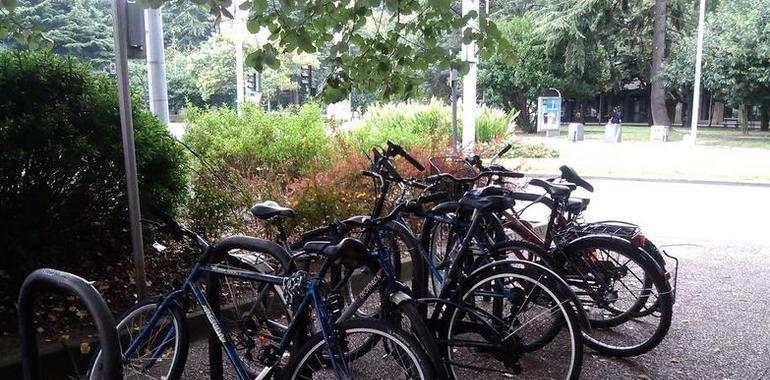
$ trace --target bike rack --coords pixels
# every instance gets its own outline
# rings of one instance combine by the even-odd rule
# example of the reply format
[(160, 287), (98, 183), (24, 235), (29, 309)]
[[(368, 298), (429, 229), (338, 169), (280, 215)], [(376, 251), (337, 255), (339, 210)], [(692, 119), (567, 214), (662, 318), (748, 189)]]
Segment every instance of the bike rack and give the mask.
[(70, 273), (47, 268), (43, 268), (35, 271), (26, 277), (21, 288), (18, 299), (18, 312), (19, 330), (22, 358), (22, 371), (25, 380), (41, 380), (38, 358), (38, 350), (34, 322), (33, 305), (34, 297), (38, 291), (44, 288), (55, 288), (67, 290), (80, 298), (86, 306), (97, 327), (102, 358), (104, 375), (106, 380), (118, 380), (123, 379), (120, 347), (114, 318), (99, 292), (85, 279)]

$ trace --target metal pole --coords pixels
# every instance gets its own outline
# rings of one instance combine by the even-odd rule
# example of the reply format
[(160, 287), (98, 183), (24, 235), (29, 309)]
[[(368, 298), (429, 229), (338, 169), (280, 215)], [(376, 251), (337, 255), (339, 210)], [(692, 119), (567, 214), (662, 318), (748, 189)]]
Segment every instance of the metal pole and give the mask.
[(169, 117), (167, 84), (165, 68), (165, 60), (163, 34), (162, 17), (161, 8), (154, 9), (144, 9), (144, 15), (146, 31), (145, 37), (147, 52), (146, 58), (148, 75), (148, 88), (150, 103), (150, 109), (165, 125), (169, 125)]
[[(476, 92), (477, 82), (477, 67), (478, 61), (476, 52), (477, 48), (474, 40), (467, 44), (463, 44), (463, 57), (465, 61), (469, 63), (469, 69), (463, 80), (463, 107), (462, 122), (463, 126), (462, 141), (462, 148), (465, 152), (471, 150), (475, 141)], [(462, 0), (462, 15), (465, 16), (472, 11), (479, 15), (479, 0)], [(478, 29), (478, 17), (469, 19), (467, 29)]]
[(457, 152), (457, 93), (456, 88), (457, 76), (457, 72), (453, 65), (450, 69), (450, 77), (451, 99), (451, 140), (452, 152), (455, 153)]
[(236, 67), (236, 95), (237, 111), (240, 115), (245, 99), (245, 90), (244, 67), (243, 35), (241, 13), (238, 6), (233, 6), (233, 12), (234, 16), (232, 21), (233, 25), (235, 49)]
[(138, 187), (132, 118), (131, 100), (129, 91), (126, 35), (125, 0), (113, 0), (112, 4), (113, 18), (114, 43), (116, 56), (116, 67), (120, 117), (124, 155), (130, 227), (134, 267), (134, 273), (137, 290), (137, 296), (141, 299), (145, 298), (147, 293), (145, 276), (143, 242), (141, 226), (141, 216)]
[(700, 0), (699, 22), (697, 40), (696, 61), (693, 99), (692, 112), (690, 116), (691, 120), (691, 142), (693, 145), (696, 143), (698, 122), (700, 99), (702, 57), (706, 4), (706, 0)]

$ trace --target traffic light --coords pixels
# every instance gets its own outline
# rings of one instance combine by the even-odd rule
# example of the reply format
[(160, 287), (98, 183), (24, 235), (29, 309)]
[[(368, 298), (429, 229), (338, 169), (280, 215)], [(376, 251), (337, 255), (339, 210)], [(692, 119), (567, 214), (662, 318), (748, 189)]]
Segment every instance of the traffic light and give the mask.
[(312, 65), (300, 65), (300, 74), (299, 93), (301, 98), (304, 99), (313, 96), (312, 87)]
[(257, 90), (257, 75), (256, 73), (252, 73), (247, 76), (247, 88), (249, 91), (256, 92)]

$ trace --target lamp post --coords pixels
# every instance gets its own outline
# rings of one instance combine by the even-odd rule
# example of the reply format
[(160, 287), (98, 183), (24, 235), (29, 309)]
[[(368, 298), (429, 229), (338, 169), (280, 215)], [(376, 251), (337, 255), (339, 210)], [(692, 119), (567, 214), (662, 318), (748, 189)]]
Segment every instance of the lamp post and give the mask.
[(691, 132), (690, 141), (693, 146), (696, 142), (699, 112), (701, 79), (702, 56), (704, 33), (705, 16), (706, 4), (706, 0), (700, 0), (699, 20), (697, 40), (695, 73), (692, 112), (690, 116), (691, 122)]
[[(463, 127), (462, 138), (462, 150), (467, 151), (471, 150), (475, 141), (475, 125), (477, 88), (477, 68), (478, 60), (476, 52), (477, 48), (475, 41), (472, 41), (462, 46), (463, 58), (469, 65), (468, 71), (463, 78), (463, 99), (462, 122)], [(463, 17), (474, 11), (477, 16), (469, 20), (466, 29), (474, 30), (478, 28), (479, 0), (462, 0), (462, 13)]]

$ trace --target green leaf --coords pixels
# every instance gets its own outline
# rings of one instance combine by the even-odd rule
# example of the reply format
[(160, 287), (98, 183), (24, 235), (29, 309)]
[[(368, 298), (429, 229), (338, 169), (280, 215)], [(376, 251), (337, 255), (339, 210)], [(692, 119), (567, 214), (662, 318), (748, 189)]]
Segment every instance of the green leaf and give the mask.
[(260, 28), (261, 27), (260, 22), (254, 19), (249, 19), (246, 24), (247, 29), (250, 33), (255, 34), (259, 32)]
[(0, 0), (0, 4), (5, 8), (12, 12), (15, 11), (17, 4), (16, 0)]

